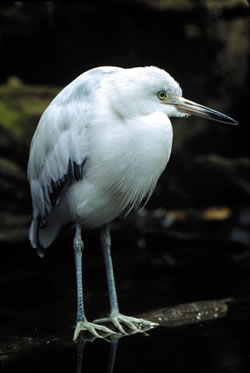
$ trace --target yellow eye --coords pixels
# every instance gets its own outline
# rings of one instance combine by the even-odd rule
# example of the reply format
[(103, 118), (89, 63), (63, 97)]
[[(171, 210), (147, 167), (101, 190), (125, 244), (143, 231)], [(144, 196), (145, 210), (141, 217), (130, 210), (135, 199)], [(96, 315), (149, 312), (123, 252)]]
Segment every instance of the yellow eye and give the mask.
[(162, 91), (159, 91), (157, 95), (160, 100), (162, 100), (166, 99), (166, 95), (167, 96), (165, 91), (161, 90)]

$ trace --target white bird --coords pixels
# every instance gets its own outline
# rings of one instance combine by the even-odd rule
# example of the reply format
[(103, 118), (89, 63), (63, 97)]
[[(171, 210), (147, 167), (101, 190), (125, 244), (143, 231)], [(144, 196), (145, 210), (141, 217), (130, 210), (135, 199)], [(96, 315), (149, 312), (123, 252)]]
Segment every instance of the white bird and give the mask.
[[(100, 67), (89, 70), (78, 77), (62, 90), (53, 100), (42, 115), (32, 140), (28, 166), (28, 179), (30, 184), (33, 207), (33, 217), (29, 236), (31, 244), (37, 251), (40, 256), (44, 256), (44, 250), (52, 244), (62, 227), (69, 222), (75, 223), (74, 249), (77, 281), (77, 322), (73, 340), (78, 338), (80, 331), (86, 330), (99, 338), (102, 333), (111, 333), (110, 329), (100, 324), (107, 321), (111, 321), (119, 333), (125, 333), (123, 325), (135, 331), (140, 331), (138, 323), (150, 327), (156, 326), (152, 322), (123, 315), (119, 311), (110, 251), (111, 242), (109, 224), (116, 218), (142, 206), (147, 202), (153, 192), (159, 178), (168, 163), (171, 151), (173, 134), (170, 117), (185, 117), (191, 114), (230, 124), (238, 124), (235, 120), (223, 114), (183, 98), (180, 86), (167, 72), (154, 66), (124, 69), (116, 67)], [(104, 255), (108, 284), (111, 311), (109, 317), (91, 322), (87, 320), (84, 308), (82, 282), (82, 252), (84, 247), (81, 235), (81, 229), (102, 227), (101, 240)]]

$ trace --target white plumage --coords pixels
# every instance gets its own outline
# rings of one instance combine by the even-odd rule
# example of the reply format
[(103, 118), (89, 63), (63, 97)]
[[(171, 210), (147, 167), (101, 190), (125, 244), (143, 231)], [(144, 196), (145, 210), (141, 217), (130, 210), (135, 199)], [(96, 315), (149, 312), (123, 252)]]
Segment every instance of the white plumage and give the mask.
[[(51, 103), (42, 116), (32, 142), (28, 170), (34, 209), (33, 218), (47, 215), (48, 227), (39, 231), (39, 242), (42, 247), (49, 247), (57, 234), (60, 226), (70, 221), (77, 222), (86, 227), (97, 227), (111, 221), (122, 213), (139, 206), (144, 199), (151, 195), (158, 179), (169, 159), (172, 142), (172, 128), (168, 116), (163, 113), (169, 109), (160, 104), (157, 94), (160, 89), (171, 87), (173, 93), (182, 94), (179, 85), (164, 71), (154, 67), (126, 69), (105, 67), (93, 69), (81, 75), (65, 88)], [(52, 211), (49, 195), (52, 190), (52, 183), (61, 182), (68, 174), (69, 162), (74, 162), (79, 166), (83, 164), (83, 176), (77, 181), (71, 179)], [(30, 236), (32, 246), (37, 247), (37, 234), (32, 224)]]
[[(71, 221), (78, 227), (94, 228), (106, 225), (120, 215), (125, 214), (145, 203), (151, 195), (161, 174), (165, 168), (170, 157), (173, 133), (169, 117), (174, 116), (178, 117), (193, 114), (228, 123), (237, 124), (234, 120), (222, 114), (182, 98), (182, 91), (178, 83), (164, 70), (152, 67), (124, 69), (116, 67), (101, 67), (90, 70), (82, 74), (61, 91), (50, 104), (41, 117), (32, 141), (28, 166), (28, 178), (30, 183), (33, 207), (33, 219), (30, 230), (30, 242), (42, 257), (45, 249), (51, 245), (63, 225)], [(79, 229), (74, 241), (80, 243)], [(119, 331), (124, 330), (118, 326)]]

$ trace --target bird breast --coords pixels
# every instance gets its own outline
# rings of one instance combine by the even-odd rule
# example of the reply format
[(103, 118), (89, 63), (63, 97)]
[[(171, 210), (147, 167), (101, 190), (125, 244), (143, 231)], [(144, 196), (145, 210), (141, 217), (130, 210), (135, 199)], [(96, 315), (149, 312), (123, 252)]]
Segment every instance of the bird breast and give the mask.
[(92, 227), (107, 223), (122, 213), (128, 213), (131, 209), (139, 207), (152, 193), (159, 177), (163, 171), (170, 157), (172, 142), (172, 129), (171, 122), (164, 113), (156, 113), (133, 120), (128, 120), (124, 123), (110, 123), (95, 125), (89, 135), (89, 155), (87, 159), (85, 173), (82, 181), (72, 184), (70, 200), (73, 201), (75, 220), (82, 220), (83, 224)]

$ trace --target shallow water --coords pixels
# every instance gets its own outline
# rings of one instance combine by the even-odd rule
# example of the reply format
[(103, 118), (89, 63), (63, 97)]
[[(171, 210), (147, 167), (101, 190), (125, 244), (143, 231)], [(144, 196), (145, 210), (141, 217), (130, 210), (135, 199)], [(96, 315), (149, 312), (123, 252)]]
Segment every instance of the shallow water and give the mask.
[(75, 372), (146, 372), (165, 371), (178, 372), (185, 369), (191, 369), (195, 372), (247, 372), (249, 365), (249, 323), (247, 319), (250, 311), (250, 304), (249, 300), (242, 304), (235, 304), (225, 317), (220, 319), (217, 312), (216, 320), (189, 324), (171, 328), (161, 326), (149, 332), (147, 336), (142, 333), (131, 335), (109, 342), (99, 339), (93, 341), (85, 339), (76, 344), (69, 340), (69, 335), (63, 337), (60, 333), (56, 336), (44, 338), (36, 337), (31, 337), (27, 339), (17, 338), (11, 352), (11, 342), (9, 346), (9, 350), (1, 355), (1, 371), (11, 372), (17, 369), (23, 369), (27, 372), (32, 371), (52, 371), (69, 370)]
[[(125, 336), (119, 339), (108, 340), (94, 339), (84, 334), (78, 344), (72, 341), (75, 312), (75, 280), (73, 254), (70, 250), (62, 250), (62, 246), (70, 247), (72, 238), (64, 236), (47, 254), (44, 260), (38, 259), (28, 245), (21, 248), (6, 248), (6, 257), (1, 266), (1, 309), (0, 326), (1, 330), (0, 351), (0, 360), (1, 372), (11, 372), (22, 369), (26, 371), (52, 371), (69, 370), (75, 372), (145, 372), (166, 371), (177, 372), (187, 369), (197, 372), (248, 372), (250, 359), (249, 332), (250, 298), (248, 298), (249, 274), (248, 258), (235, 260), (235, 253), (240, 249), (214, 241), (209, 244), (201, 239), (197, 242), (180, 239), (170, 240), (157, 233), (157, 251), (151, 251), (156, 237), (151, 234), (147, 235), (147, 243), (143, 250), (128, 242), (137, 242), (131, 229), (131, 235), (114, 229), (113, 236), (113, 258), (121, 311), (126, 314), (137, 315), (158, 322), (160, 326), (148, 332)], [(84, 258), (84, 283), (87, 314), (90, 320), (108, 313), (108, 301), (104, 269), (96, 233), (90, 233), (86, 240), (91, 250), (86, 250)], [(115, 248), (119, 247), (119, 253)]]

